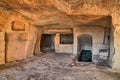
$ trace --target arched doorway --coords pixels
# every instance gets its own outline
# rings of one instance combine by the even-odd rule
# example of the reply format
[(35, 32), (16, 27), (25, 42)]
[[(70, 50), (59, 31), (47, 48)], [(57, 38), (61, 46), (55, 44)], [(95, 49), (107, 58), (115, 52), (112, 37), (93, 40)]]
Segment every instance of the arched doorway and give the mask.
[(80, 35), (78, 38), (78, 61), (89, 62), (93, 61), (92, 60), (92, 36), (91, 36), (87, 34), (82, 34), (84, 35)]

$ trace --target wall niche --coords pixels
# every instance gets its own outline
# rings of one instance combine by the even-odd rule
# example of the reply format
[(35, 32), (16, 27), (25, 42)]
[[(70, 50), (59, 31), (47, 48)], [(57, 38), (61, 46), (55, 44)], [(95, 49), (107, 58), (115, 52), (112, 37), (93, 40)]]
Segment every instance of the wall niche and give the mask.
[(23, 22), (19, 21), (12, 21), (11, 26), (12, 30), (15, 31), (25, 31), (25, 24)]

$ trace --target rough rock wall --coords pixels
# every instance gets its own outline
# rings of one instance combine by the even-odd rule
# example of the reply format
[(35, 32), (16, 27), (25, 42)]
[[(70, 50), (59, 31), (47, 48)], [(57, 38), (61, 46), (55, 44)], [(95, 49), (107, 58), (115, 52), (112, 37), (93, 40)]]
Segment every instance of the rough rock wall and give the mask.
[(0, 64), (5, 64), (5, 32), (0, 32)]
[(29, 24), (24, 27), (26, 27), (25, 31), (19, 31), (11, 32), (13, 31), (9, 32), (6, 32), (7, 38), (7, 43), (6, 41), (7, 49), (6, 47), (7, 51), (6, 49), (7, 53), (6, 51), (7, 62), (18, 60), (25, 59), (29, 57), (32, 57), (33, 55), (33, 54), (35, 43), (37, 39), (37, 28), (32, 26)]
[[(1, 57), (0, 64), (2, 64), (6, 62), (4, 61), (9, 62), (18, 60), (27, 59), (25, 58), (33, 56), (33, 54), (35, 43), (37, 38), (36, 34), (37, 36), (37, 30), (38, 32), (37, 28), (32, 26), (29, 21), (27, 17), (21, 14), (20, 13), (9, 8), (4, 6), (0, 6), (0, 14), (1, 12), (0, 19), (1, 17), (0, 22), (0, 30), (3, 31), (3, 33), (7, 33), (3, 35), (1, 31), (0, 35), (1, 33), (1, 45), (0, 43), (1, 48), (5, 48), (5, 50), (2, 49), (1, 51), (1, 55), (0, 55)], [(2, 35), (3, 36), (5, 36), (5, 41), (2, 41), (3, 39)]]
[(113, 60), (113, 68), (118, 69), (120, 68), (120, 27), (118, 27), (120, 26), (116, 27), (114, 35), (115, 40), (114, 38), (114, 47), (115, 45), (114, 49), (115, 47), (115, 52)]

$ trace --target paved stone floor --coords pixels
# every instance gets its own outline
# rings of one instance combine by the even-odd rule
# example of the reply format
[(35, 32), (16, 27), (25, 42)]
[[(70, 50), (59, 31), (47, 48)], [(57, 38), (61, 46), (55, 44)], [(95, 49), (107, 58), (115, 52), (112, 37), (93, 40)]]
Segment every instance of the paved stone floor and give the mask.
[(44, 53), (44, 54), (37, 56), (34, 57), (26, 60), (9, 64), (8, 64), (4, 66), (0, 66), (0, 80), (120, 80), (120, 74), (113, 72), (112, 71), (112, 70), (106, 67), (102, 66), (96, 66), (96, 65), (92, 63), (77, 62), (76, 61), (74, 65), (70, 65), (72, 64), (72, 59), (74, 56), (69, 54), (65, 54), (61, 53), (57, 54), (53, 53)]

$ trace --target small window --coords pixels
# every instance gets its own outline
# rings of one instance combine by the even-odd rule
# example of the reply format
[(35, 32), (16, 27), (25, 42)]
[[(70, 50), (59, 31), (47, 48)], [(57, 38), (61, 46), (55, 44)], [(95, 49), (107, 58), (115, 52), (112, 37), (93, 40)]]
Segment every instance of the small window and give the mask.
[(73, 34), (60, 34), (60, 44), (73, 44)]

